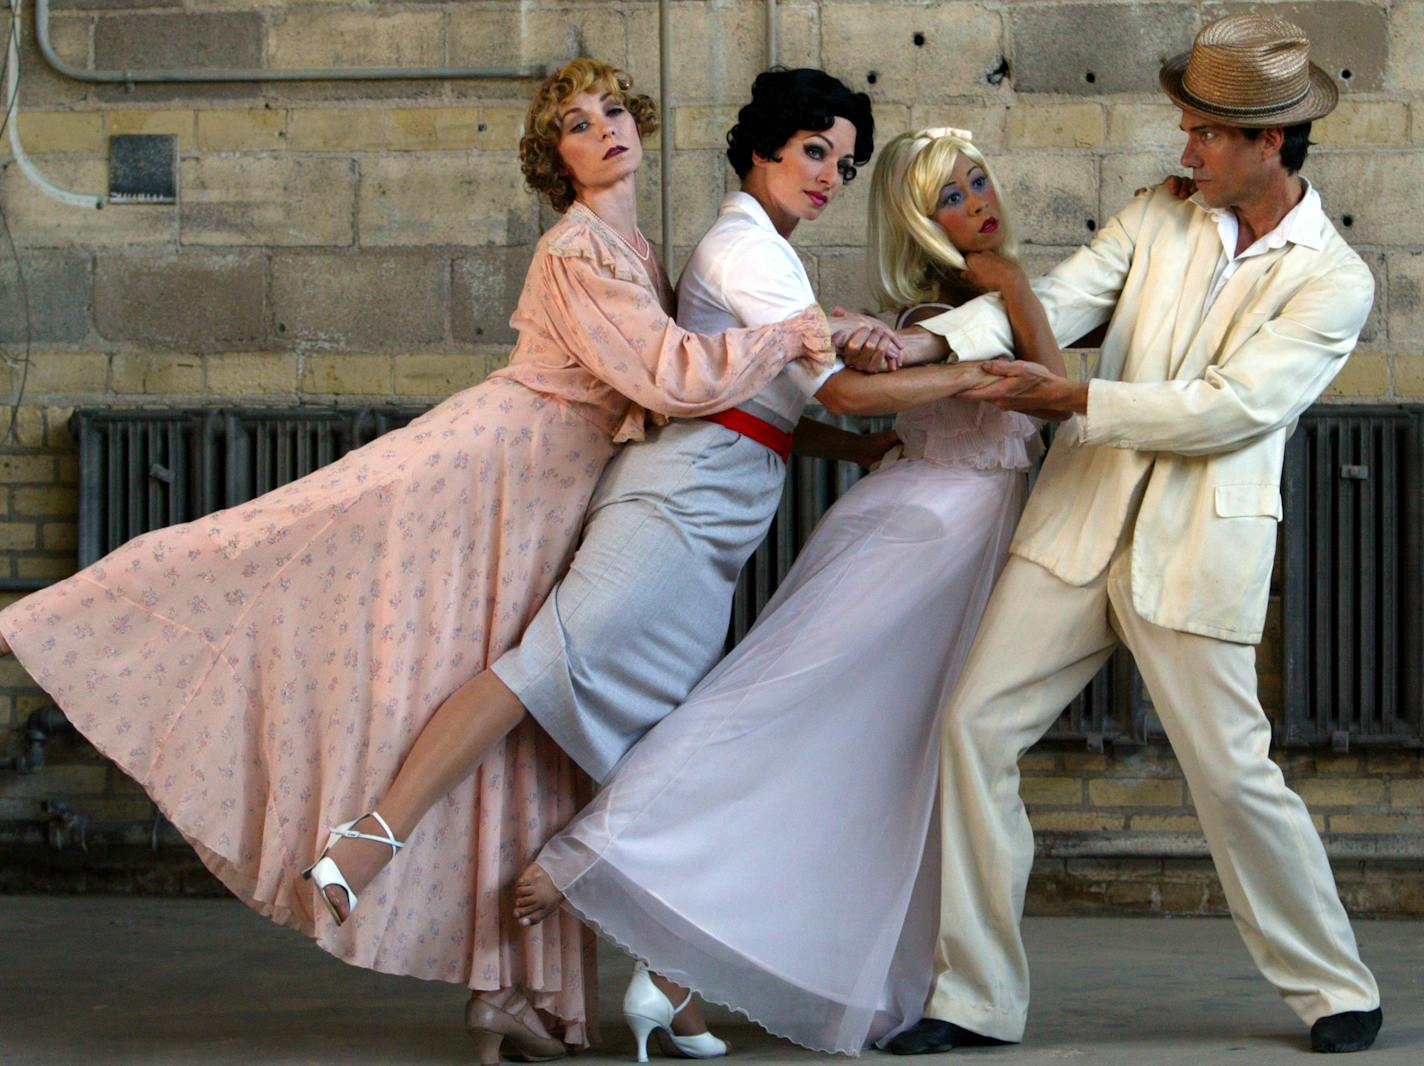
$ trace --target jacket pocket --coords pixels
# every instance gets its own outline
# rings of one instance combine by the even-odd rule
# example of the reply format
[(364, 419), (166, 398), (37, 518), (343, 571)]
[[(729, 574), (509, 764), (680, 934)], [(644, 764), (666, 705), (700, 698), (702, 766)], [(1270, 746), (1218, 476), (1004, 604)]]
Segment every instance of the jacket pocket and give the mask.
[(1280, 520), (1283, 515), (1280, 491), (1277, 485), (1263, 484), (1218, 485), (1215, 490), (1215, 509), (1217, 516), (1224, 518), (1249, 517), (1269, 517)]

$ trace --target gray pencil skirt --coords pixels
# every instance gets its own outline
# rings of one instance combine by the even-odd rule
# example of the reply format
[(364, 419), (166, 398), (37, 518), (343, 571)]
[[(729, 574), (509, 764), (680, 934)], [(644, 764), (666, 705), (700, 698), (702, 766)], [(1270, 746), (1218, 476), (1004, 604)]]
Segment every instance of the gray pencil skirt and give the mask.
[(681, 702), (722, 655), (734, 590), (741, 569), (765, 535), (780, 498), (786, 470), (780, 458), (764, 446), (713, 422), (678, 421), (650, 432), (645, 442), (624, 447), (608, 466), (592, 498), (580, 544), (567, 573), (545, 601), (519, 642), (490, 666), (555, 741), (595, 780), (602, 781), (634, 743)]

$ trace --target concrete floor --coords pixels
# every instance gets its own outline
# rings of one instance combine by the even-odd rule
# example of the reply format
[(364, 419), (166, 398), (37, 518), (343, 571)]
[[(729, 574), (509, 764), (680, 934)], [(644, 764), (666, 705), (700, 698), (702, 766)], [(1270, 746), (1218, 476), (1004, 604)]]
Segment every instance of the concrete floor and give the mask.
[[(111, 897), (0, 897), (0, 1062), (17, 1066), (128, 1063), (222, 1066), (241, 1063), (472, 1064), (475, 1051), (459, 1027), (464, 995), (459, 987), (380, 975), (346, 966), (232, 902)], [(1046, 918), (1025, 923), (1036, 995), (1026, 1044), (955, 1054), (982, 1063), (1038, 1063), (1068, 1059), (1107, 1064), (1307, 1062), (1305, 1031), (1254, 970), (1229, 921), (1214, 919), (1104, 919)], [(1367, 1063), (1424, 1063), (1424, 922), (1358, 922), (1357, 935), (1385, 993), (1386, 1024)], [(605, 1050), (578, 1057), (579, 1066), (631, 1061), (631, 1039), (616, 1015), (628, 963), (610, 951), (601, 961)], [(722, 1016), (715, 1028), (733, 1042), (735, 1061), (772, 1065), (824, 1060)]]

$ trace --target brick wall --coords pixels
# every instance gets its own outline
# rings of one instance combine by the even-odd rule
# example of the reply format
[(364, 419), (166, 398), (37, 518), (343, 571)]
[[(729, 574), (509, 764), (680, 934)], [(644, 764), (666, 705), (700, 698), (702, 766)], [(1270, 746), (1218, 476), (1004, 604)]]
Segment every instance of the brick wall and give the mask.
[[(180, 204), (65, 208), (42, 196), (0, 151), (0, 195), (29, 284), (33, 346), (13, 438), (0, 446), (0, 576), (53, 579), (73, 570), (77, 466), (66, 417), (79, 406), (314, 405), (434, 401), (482, 379), (508, 352), (508, 318), (535, 238), (550, 218), (521, 187), (514, 147), (531, 83), (517, 80), (94, 86), (62, 78), (42, 62), (26, 15), (19, 129), (30, 154), (52, 180), (86, 192), (105, 190), (108, 137), (124, 133), (174, 133), (180, 152)], [(1203, 19), (1248, 5), (1199, 2), (996, 0), (939, 3), (790, 0), (779, 5), (780, 60), (825, 67), (874, 97), (881, 141), (912, 126), (947, 124), (971, 128), (1003, 179), (1031, 267), (1044, 268), (1076, 247), (1137, 188), (1174, 169), (1181, 142), (1175, 109), (1154, 89), (1160, 58), (1186, 48)], [(87, 67), (552, 64), (580, 49), (629, 68), (644, 91), (658, 91), (657, 5), (646, 1), (395, 0), (377, 5), (355, 0), (54, 0), (52, 38), (66, 60)], [(1327, 398), (1379, 402), (1424, 401), (1424, 216), (1417, 207), (1424, 165), (1424, 1), (1269, 3), (1310, 30), (1318, 59), (1342, 84), (1341, 108), (1319, 126), (1307, 173), (1321, 188), (1328, 212), (1374, 269), (1378, 299), (1360, 347)], [(1164, 750), (1094, 754), (1062, 746), (1029, 754), (1023, 781), (1036, 824), (1064, 846), (1041, 861), (1033, 898), (1043, 908), (1097, 906), (1193, 911), (1220, 907), (1219, 892), (1201, 859), (1174, 856), (1112, 861), (1072, 854), (1072, 834), (1192, 834), (1195, 822), (1174, 761)], [(720, 156), (724, 133), (766, 57), (762, 0), (673, 2), (673, 176), (677, 263), (708, 224), (733, 177)], [(1424, 840), (1424, 781), (1416, 753), (1360, 756), (1283, 755), (1285, 768), (1333, 840), (1384, 833)], [(61, 800), (97, 823), (142, 820), (150, 811), (142, 795), (75, 741), (50, 743), (51, 766), (29, 777), (0, 770), (0, 839), (37, 841), (42, 801)], [(869, 179), (863, 176), (830, 212), (795, 236), (823, 300), (865, 304), (862, 250)], [(1420, 910), (1416, 865), (1351, 859), (1338, 864), (1342, 880), (1359, 873), (1350, 901), (1365, 911)], [(10, 397), (19, 394), (25, 333), (14, 263), (0, 242), (0, 349), (9, 361)], [(43, 698), (11, 660), (0, 664), (0, 757), (19, 739), (18, 727)], [(649, 153), (641, 182), (643, 229), (658, 239), (658, 154)], [(1260, 651), (1264, 703), (1280, 707), (1277, 626)], [(172, 888), (181, 877), (130, 873), (55, 884)]]

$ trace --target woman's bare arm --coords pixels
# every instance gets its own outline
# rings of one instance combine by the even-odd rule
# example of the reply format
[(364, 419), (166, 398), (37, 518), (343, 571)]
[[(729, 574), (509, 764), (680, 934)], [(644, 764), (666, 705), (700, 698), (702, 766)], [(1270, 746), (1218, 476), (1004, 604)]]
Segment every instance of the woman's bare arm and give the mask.
[(794, 430), (792, 449), (797, 455), (836, 461), (850, 462), (863, 467), (868, 467), (882, 458), (885, 452), (900, 442), (892, 430), (863, 434), (841, 428), (804, 415)]
[(832, 375), (816, 394), (817, 400), (832, 414), (864, 414), (893, 413), (950, 396), (998, 380), (975, 363), (908, 367), (892, 373), (868, 374), (847, 368)]
[(965, 276), (973, 284), (987, 291), (997, 291), (1003, 301), (1014, 339), (1015, 352), (1019, 360), (1037, 363), (1059, 377), (1066, 377), (1066, 369), (1063, 357), (1042, 304), (1033, 290), (1027, 275), (1020, 265), (993, 252), (978, 252), (965, 255)]

